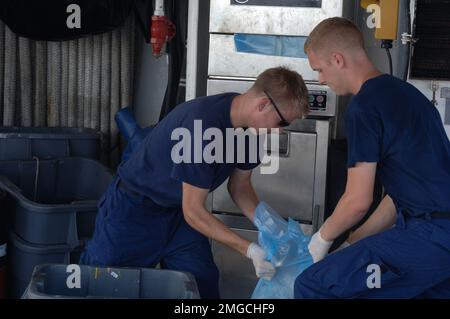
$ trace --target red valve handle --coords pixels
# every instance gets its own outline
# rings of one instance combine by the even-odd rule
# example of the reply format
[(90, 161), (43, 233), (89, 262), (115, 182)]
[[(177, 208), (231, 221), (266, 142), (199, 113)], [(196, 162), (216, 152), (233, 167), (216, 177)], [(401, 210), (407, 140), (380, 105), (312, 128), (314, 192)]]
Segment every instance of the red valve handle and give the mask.
[(151, 35), (151, 39), (153, 55), (157, 57), (161, 56), (161, 51), (165, 43), (173, 39), (176, 34), (176, 27), (167, 17), (163, 16), (152, 16)]

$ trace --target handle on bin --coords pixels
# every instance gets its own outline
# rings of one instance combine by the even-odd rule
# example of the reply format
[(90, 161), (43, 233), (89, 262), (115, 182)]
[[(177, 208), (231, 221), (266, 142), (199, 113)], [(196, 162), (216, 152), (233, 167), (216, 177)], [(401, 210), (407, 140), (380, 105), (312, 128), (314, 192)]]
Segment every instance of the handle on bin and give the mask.
[(19, 188), (6, 177), (4, 176), (0, 176), (0, 187), (11, 194), (21, 194), (22, 192), (23, 191)]

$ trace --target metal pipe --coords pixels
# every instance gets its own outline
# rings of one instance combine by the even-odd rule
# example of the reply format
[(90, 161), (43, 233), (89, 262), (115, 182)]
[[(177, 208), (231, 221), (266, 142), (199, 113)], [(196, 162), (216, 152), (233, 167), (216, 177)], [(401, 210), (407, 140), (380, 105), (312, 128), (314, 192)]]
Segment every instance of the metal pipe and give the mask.
[(189, 0), (188, 17), (188, 25), (187, 48), (187, 53), (186, 76), (186, 101), (196, 98), (197, 82), (197, 68), (198, 46), (198, 30), (199, 8), (199, 0)]
[(155, 2), (155, 6), (154, 15), (157, 16), (163, 16), (165, 15), (164, 10), (164, 0), (156, 0)]

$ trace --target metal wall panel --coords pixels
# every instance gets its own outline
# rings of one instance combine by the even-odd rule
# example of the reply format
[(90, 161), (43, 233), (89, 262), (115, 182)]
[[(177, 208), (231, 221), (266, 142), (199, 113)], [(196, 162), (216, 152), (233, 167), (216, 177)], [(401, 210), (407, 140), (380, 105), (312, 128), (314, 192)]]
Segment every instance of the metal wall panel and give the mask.
[(329, 17), (340, 16), (346, 15), (347, 7), (354, 7), (354, 1), (344, 0), (322, 0), (322, 6), (319, 8), (309, 7), (289, 7), (277, 6), (277, 0), (272, 1), (273, 6), (232, 5), (230, 1), (224, 0), (211, 0), (210, 19), (210, 33), (241, 33), (264, 34), (281, 35), (308, 36), (317, 23)]
[(233, 35), (217, 34), (212, 34), (210, 37), (209, 64), (208, 69), (208, 75), (231, 76), (256, 77), (265, 70), (272, 67), (276, 67), (282, 65), (290, 68), (301, 74), (305, 80), (318, 82), (318, 73), (311, 69), (308, 59), (277, 56), (270, 56), (258, 54), (245, 53), (236, 51)]

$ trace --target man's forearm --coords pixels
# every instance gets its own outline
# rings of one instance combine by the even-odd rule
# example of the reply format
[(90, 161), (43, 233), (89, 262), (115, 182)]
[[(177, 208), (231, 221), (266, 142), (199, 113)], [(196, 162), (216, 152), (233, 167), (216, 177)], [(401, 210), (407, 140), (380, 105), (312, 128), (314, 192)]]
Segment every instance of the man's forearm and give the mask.
[(186, 222), (192, 227), (207, 237), (226, 245), (240, 252), (245, 256), (250, 242), (242, 238), (230, 229), (223, 223), (209, 212), (204, 206), (199, 206), (197, 207), (183, 207), (184, 215)]
[(344, 194), (341, 198), (333, 213), (325, 222), (320, 231), (321, 238), (327, 241), (332, 241), (362, 220), (366, 214), (373, 200), (373, 190), (376, 172), (377, 163), (359, 162), (352, 167), (348, 169), (346, 190)]
[(245, 183), (241, 183), (237, 185), (230, 187), (229, 191), (232, 198), (235, 204), (237, 205), (247, 218), (253, 221), (254, 217), (254, 212), (259, 202), (259, 200), (255, 191), (250, 182)]
[(395, 223), (396, 219), (396, 209), (394, 204), (391, 198), (387, 195), (382, 201), (377, 208), (373, 213), (369, 219), (354, 232), (350, 235), (347, 241), (351, 244), (359, 240), (364, 238), (384, 231), (388, 229)]
[(321, 229), (321, 235), (324, 240), (331, 241), (335, 240), (339, 236), (362, 220), (366, 213), (367, 209), (361, 206), (351, 198), (344, 195), (339, 202), (335, 209), (333, 213), (326, 221), (323, 225)]

